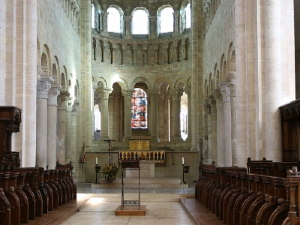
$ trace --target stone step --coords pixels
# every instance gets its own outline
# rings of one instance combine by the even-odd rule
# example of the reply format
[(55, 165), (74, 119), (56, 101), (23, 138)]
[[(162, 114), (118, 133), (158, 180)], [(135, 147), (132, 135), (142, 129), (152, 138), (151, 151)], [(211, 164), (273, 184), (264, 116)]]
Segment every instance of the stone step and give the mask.
[[(141, 178), (140, 181), (140, 188), (142, 189), (159, 188), (180, 189), (184, 189), (188, 188), (188, 184), (181, 184), (181, 180), (179, 179), (174, 178), (174, 179), (170, 178), (166, 179), (167, 178)], [(99, 179), (99, 184), (92, 184), (91, 188), (122, 188), (122, 181), (121, 179), (117, 179), (115, 180), (111, 183), (109, 183), (105, 180), (101, 179), (100, 181)], [(138, 189), (139, 187), (137, 178), (124, 178), (124, 188), (129, 188)]]

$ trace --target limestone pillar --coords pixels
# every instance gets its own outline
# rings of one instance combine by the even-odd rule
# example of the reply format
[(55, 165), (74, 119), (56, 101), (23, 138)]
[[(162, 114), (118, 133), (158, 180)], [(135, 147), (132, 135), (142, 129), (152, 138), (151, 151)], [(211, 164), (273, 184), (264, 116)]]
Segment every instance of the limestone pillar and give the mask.
[(163, 115), (164, 121), (163, 119), (164, 129), (163, 127), (164, 133), (164, 141), (169, 142), (170, 140), (170, 96), (171, 95), (167, 94), (164, 99), (163, 108), (164, 110)]
[(106, 33), (107, 33), (107, 18), (108, 14), (107, 9), (106, 7), (103, 11), (103, 15), (102, 19), (103, 23), (102, 22), (103, 32)]
[(123, 90), (122, 93), (124, 97), (124, 137), (123, 141), (125, 142), (132, 137), (131, 122), (131, 102), (133, 91), (134, 90)]
[(78, 112), (78, 108), (79, 104), (77, 100), (75, 100), (72, 108), (71, 117), (71, 151), (70, 156), (71, 154), (71, 158), (70, 162), (71, 160), (75, 166), (76, 165), (80, 158), (79, 152), (77, 151), (78, 147), (77, 142), (77, 124)]
[(206, 99), (206, 117), (207, 135), (206, 133), (207, 141), (207, 147), (206, 158), (205, 162), (208, 164), (211, 164), (211, 146), (212, 142), (211, 135), (211, 116), (212, 118), (211, 110), (211, 106), (209, 102), (209, 99)]
[(231, 113), (231, 137), (232, 141), (231, 145), (232, 149), (232, 164), (233, 166), (237, 166), (237, 158), (236, 139), (236, 123), (235, 125), (236, 119), (236, 78), (235, 71), (231, 71), (229, 74), (230, 82), (230, 95)]
[(284, 55), (282, 55), (282, 48), (288, 47), (282, 43), (284, 38), (283, 35), (291, 35), (289, 34), (283, 34), (281, 26), (280, 26), (282, 18), (282, 1), (270, 0), (266, 0), (264, 5), (265, 11), (265, 55), (266, 53), (265, 62), (265, 74), (266, 108), (266, 152), (265, 152), (267, 160), (282, 161), (281, 132), (281, 125), (280, 112), (278, 108), (281, 104), (281, 102), (283, 95), (282, 90), (282, 86), (281, 73), (286, 73), (283, 67), (282, 58), (287, 57)]
[(191, 89), (190, 87), (186, 87), (185, 90), (185, 91), (188, 96), (188, 136), (186, 140), (188, 142), (192, 141), (191, 140), (191, 125), (192, 127), (191, 118)]
[(220, 91), (222, 95), (223, 99), (223, 121), (224, 137), (225, 157), (225, 166), (232, 166), (232, 151), (231, 144), (232, 140), (231, 139), (231, 113), (230, 94), (230, 87), (227, 82), (224, 82), (220, 84)]
[(47, 163), (48, 169), (55, 169), (57, 157), (56, 153), (57, 133), (57, 104), (57, 98), (60, 92), (61, 88), (62, 87), (56, 84), (52, 84), (48, 96), (47, 120)]
[(69, 92), (63, 91), (61, 91), (59, 96), (58, 97), (58, 117), (57, 121), (58, 125), (58, 139), (56, 157), (57, 155), (57, 160), (62, 164), (66, 163), (65, 162), (66, 140), (66, 105), (67, 101), (69, 98)]
[(99, 91), (101, 99), (101, 135), (100, 140), (103, 141), (109, 139), (109, 112), (108, 105), (109, 95), (111, 90), (109, 89), (103, 89), (99, 90)]
[[(5, 101), (6, 85), (5, 79), (6, 77), (6, 32), (0, 32), (0, 69), (1, 67), (0, 74), (0, 105), (3, 106), (5, 105)], [(4, 2), (1, 7), (0, 10), (0, 26), (3, 31), (6, 31), (6, 2)]]
[(37, 0), (28, 0), (26, 3), (26, 19), (25, 23), (26, 29), (25, 39), (26, 45), (26, 50), (25, 69), (22, 74), (26, 74), (23, 80), (24, 88), (24, 99), (26, 99), (26, 103), (23, 107), (22, 120), (23, 120), (22, 125), (23, 139), (22, 166), (27, 167), (31, 167), (36, 165), (36, 139), (37, 141), (36, 132), (36, 123), (37, 119), (36, 115), (37, 113), (36, 108), (37, 104), (37, 89), (36, 91), (37, 83), (37, 60), (36, 56), (37, 52)]
[(178, 11), (174, 11), (173, 15), (174, 19), (174, 32), (175, 36), (179, 35), (180, 33), (180, 12)]
[[(201, 84), (199, 88), (198, 86), (199, 82), (199, 68), (201, 68), (202, 59), (198, 58), (198, 56), (201, 57), (199, 53), (199, 47), (200, 43), (199, 34), (201, 27), (198, 20), (201, 13), (199, 13), (200, 5), (200, 1), (196, 0), (192, 0), (192, 28), (191, 26), (192, 34), (192, 47), (191, 45), (192, 53), (192, 64), (191, 87), (191, 117), (192, 125), (191, 129), (192, 137), (192, 144), (191, 151), (198, 151), (199, 149), (199, 143), (198, 145), (199, 138), (198, 129), (199, 125), (198, 120), (198, 112), (203, 110), (200, 108), (198, 108), (199, 103), (198, 100), (198, 90), (201, 94), (202, 92), (200, 87), (202, 86)], [(201, 83), (201, 78), (200, 81)]]
[(91, 0), (81, 0), (80, 3), (81, 10), (80, 15), (80, 39), (81, 45), (80, 43), (81, 59), (81, 69), (80, 73), (82, 82), (81, 83), (81, 93), (80, 97), (81, 97), (80, 101), (82, 105), (80, 114), (81, 122), (80, 120), (81, 125), (80, 136), (85, 144), (85, 151), (92, 151), (92, 136), (93, 131), (92, 124), (93, 111), (92, 80), (91, 66), (92, 56), (92, 43), (91, 20), (92, 15), (91, 10)]
[(171, 90), (170, 93), (172, 95), (173, 101), (173, 136), (171, 141), (175, 142), (182, 141), (183, 141), (182, 136), (181, 138), (180, 122), (180, 118), (181, 100), (182, 92), (177, 90)]
[(246, 165), (247, 158), (249, 146), (248, 139), (248, 127), (247, 120), (248, 122), (247, 100), (247, 94), (244, 87), (247, 87), (247, 73), (246, 64), (247, 66), (246, 55), (246, 31), (245, 8), (246, 8), (244, 0), (235, 0), (235, 32), (239, 35), (235, 35), (235, 49), (236, 61), (235, 63), (236, 67), (236, 115), (238, 115), (235, 122), (236, 126), (236, 135), (237, 162), (237, 166), (245, 167)]
[(149, 33), (150, 39), (156, 39), (157, 37), (157, 17), (156, 15), (154, 16), (150, 16), (149, 19), (150, 23), (149, 24)]
[(224, 160), (225, 155), (224, 150), (224, 137), (223, 118), (224, 120), (223, 113), (223, 101), (222, 96), (219, 89), (215, 89), (214, 96), (215, 100), (216, 98), (217, 117), (217, 162), (216, 162), (218, 167), (224, 167), (225, 165), (225, 158)]
[(203, 124), (202, 141), (202, 149), (201, 156), (202, 162), (207, 163), (208, 153), (208, 128), (207, 123), (208, 125), (207, 119), (208, 115), (207, 117), (208, 112), (207, 108), (207, 104), (205, 101), (203, 111)]
[(72, 141), (73, 141), (71, 136), (72, 132), (72, 112), (73, 104), (72, 106), (73, 100), (72, 102), (72, 97), (69, 97), (67, 101), (66, 108), (66, 129), (65, 154), (65, 163), (70, 163), (68, 162), (72, 161), (72, 152), (73, 150), (71, 144), (72, 146)]
[(38, 81), (37, 88), (37, 99), (36, 106), (37, 104), (36, 123), (36, 138), (37, 136), (36, 143), (36, 164), (37, 166), (46, 168), (47, 164), (47, 102), (49, 89), (51, 88), (51, 83), (47, 81)]
[(209, 97), (209, 101), (211, 108), (211, 127), (209, 139), (210, 140), (209, 147), (209, 157), (211, 160), (210, 164), (213, 161), (217, 162), (217, 113), (216, 102), (213, 95), (210, 95)]
[(124, 39), (131, 39), (132, 37), (132, 26), (131, 28), (132, 20), (132, 16), (124, 16), (125, 24), (125, 32)]
[(150, 117), (151, 115), (150, 122), (151, 140), (151, 141), (156, 142), (158, 142), (159, 141), (158, 136), (158, 91), (156, 90), (148, 90), (150, 100), (151, 104), (151, 112)]

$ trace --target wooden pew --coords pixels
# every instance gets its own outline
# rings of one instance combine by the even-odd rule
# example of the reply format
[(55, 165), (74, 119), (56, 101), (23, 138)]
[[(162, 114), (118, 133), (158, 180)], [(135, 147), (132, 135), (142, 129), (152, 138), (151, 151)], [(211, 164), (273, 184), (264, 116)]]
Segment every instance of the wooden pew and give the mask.
[(11, 223), (11, 210), (9, 201), (6, 197), (4, 192), (2, 188), (0, 188), (0, 220), (0, 225), (10, 225)]
[[(295, 217), (293, 213), (289, 213), (289, 208), (295, 210), (298, 206), (290, 206), (292, 196), (290, 188), (291, 179), (296, 183), (295, 178), (289, 178), (262, 175), (260, 174), (246, 173), (246, 168), (230, 167), (214, 167), (214, 165), (206, 165), (200, 164), (199, 169), (199, 180), (196, 186), (197, 193), (195, 197), (224, 222), (231, 225), (250, 225), (281, 224), (289, 217)], [(286, 164), (275, 163), (276, 167), (272, 167), (269, 172), (281, 171), (280, 175), (284, 174), (281, 168), (286, 168)], [(296, 181), (300, 182), (300, 174)]]
[(73, 166), (71, 160), (68, 164), (64, 165), (63, 165), (58, 162), (57, 161), (56, 169), (61, 170), (59, 169), (66, 170), (66, 180), (70, 189), (70, 199), (76, 199), (77, 197), (77, 187), (76, 183), (73, 178), (72, 172), (73, 170)]
[[(45, 170), (44, 173), (44, 184), (47, 189), (47, 191), (52, 192), (52, 199), (53, 200), (49, 199), (49, 210), (57, 209), (59, 205), (59, 192), (57, 188), (51, 179), (50, 175), (51, 171), (49, 170)], [(52, 190), (49, 190), (50, 189)]]
[(18, 197), (17, 194), (16, 194), (13, 186), (8, 186), (9, 182), (8, 181), (11, 175), (12, 174), (6, 173), (0, 173), (0, 187), (3, 188), (5, 196), (6, 197), (8, 201), (10, 206), (11, 216), (10, 224), (13, 225), (19, 225), (20, 223), (20, 202)]

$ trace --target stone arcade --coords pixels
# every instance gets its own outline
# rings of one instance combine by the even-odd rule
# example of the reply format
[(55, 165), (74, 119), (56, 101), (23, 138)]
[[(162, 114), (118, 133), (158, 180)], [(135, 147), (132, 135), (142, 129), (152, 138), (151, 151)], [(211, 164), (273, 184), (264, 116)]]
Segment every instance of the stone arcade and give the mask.
[[(219, 167), (246, 167), (248, 157), (256, 161), (264, 157), (275, 162), (282, 162), (284, 151), (294, 151), (294, 158), (299, 159), (299, 151), (282, 147), (282, 135), (280, 107), (293, 101), (300, 97), (300, 29), (300, 0), (101, 0), (3, 0), (0, 9), (0, 106), (14, 106), (22, 109), (22, 121), (19, 132), (12, 135), (11, 146), (12, 152), (19, 152), (21, 167), (41, 167), (53, 170), (58, 160), (62, 164), (73, 163), (73, 178), (78, 183), (95, 182), (95, 157), (101, 166), (109, 161), (109, 154), (113, 163), (118, 164), (121, 155), (127, 159), (137, 159), (140, 152), (147, 152), (144, 159), (155, 162), (155, 177), (159, 179), (169, 178), (180, 179), (182, 174), (181, 158), (185, 156), (185, 164), (189, 169), (184, 178), (189, 185), (198, 180), (198, 164), (214, 164)], [(134, 14), (139, 11), (147, 15), (147, 33), (135, 33), (136, 20)], [(171, 11), (171, 26), (165, 31), (163, 14)], [(149, 141), (149, 146), (141, 145), (132, 149), (129, 144), (134, 140)], [(138, 90), (143, 91), (141, 107), (133, 94)], [(107, 139), (116, 140), (108, 152)], [(118, 14), (117, 21), (111, 16)], [(85, 156), (86, 162), (79, 162)], [(118, 24), (117, 29), (112, 26)]]

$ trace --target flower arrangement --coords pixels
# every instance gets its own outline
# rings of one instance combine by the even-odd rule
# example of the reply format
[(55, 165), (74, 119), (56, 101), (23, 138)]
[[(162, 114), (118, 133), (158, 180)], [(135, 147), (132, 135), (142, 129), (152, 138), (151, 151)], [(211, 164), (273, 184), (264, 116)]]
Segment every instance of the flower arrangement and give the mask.
[(104, 169), (102, 171), (104, 175), (105, 180), (110, 181), (114, 180), (116, 177), (117, 172), (118, 174), (119, 168), (113, 164), (111, 165), (104, 164)]

